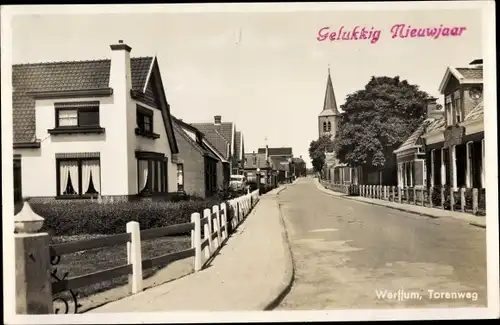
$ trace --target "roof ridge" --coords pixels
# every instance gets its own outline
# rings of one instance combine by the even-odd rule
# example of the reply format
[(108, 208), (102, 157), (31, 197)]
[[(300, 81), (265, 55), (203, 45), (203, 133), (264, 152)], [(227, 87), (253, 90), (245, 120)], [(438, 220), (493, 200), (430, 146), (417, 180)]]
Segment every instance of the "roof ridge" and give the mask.
[[(48, 65), (53, 65), (69, 63), (76, 63), (107, 62), (112, 60), (108, 57), (107, 59), (103, 59), (83, 60), (77, 60), (55, 61), (47, 61), (39, 62), (23, 63), (13, 64), (12, 66), (27, 66)], [(149, 58), (147, 59), (151, 59), (155, 57), (153, 56), (141, 56), (139, 57), (131, 57), (131, 60), (144, 59)]]

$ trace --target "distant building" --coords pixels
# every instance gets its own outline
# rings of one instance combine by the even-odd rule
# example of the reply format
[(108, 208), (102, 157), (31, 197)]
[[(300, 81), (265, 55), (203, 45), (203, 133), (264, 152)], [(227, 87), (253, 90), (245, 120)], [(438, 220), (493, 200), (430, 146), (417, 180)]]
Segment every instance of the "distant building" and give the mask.
[(179, 158), (177, 164), (177, 177), (178, 191), (193, 195), (200, 197), (209, 197), (215, 195), (219, 189), (223, 187), (223, 178), (218, 175), (217, 171), (222, 169), (222, 165), (227, 162), (211, 143), (206, 140), (201, 132), (193, 126), (173, 117), (173, 126), (179, 149)]
[(213, 123), (192, 123), (190, 124), (203, 133), (208, 141), (214, 145), (216, 149), (223, 157), (223, 159), (228, 162), (223, 164), (223, 169), (217, 172), (223, 177), (225, 186), (229, 183), (230, 175), (233, 174), (241, 174), (241, 168), (240, 164), (243, 159), (243, 152), (244, 148), (243, 141), (243, 136), (240, 131), (238, 136), (234, 122), (222, 122), (222, 117), (219, 115), (215, 115)]
[[(328, 74), (323, 109), (318, 116), (318, 129), (319, 137), (326, 135), (330, 136), (332, 140), (335, 138), (342, 114), (338, 110), (330, 73), (330, 69), (328, 69)], [(361, 168), (352, 168), (339, 162), (334, 151), (325, 153), (326, 159), (322, 174), (323, 178), (337, 184), (358, 184), (359, 175), (361, 171)]]

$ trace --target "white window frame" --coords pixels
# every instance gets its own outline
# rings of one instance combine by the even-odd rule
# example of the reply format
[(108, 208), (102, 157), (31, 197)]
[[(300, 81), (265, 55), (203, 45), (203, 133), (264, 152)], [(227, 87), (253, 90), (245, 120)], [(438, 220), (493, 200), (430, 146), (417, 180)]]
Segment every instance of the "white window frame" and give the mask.
[(466, 143), (466, 186), (467, 188), (471, 188), (474, 184), (473, 183), (472, 166), (472, 162), (473, 156), (472, 158), (473, 150), (473, 141), (470, 141)]

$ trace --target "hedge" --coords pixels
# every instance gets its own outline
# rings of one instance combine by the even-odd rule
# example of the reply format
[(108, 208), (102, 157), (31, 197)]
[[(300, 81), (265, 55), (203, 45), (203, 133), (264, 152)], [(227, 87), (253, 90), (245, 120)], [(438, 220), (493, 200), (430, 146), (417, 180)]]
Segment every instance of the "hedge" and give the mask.
[(47, 203), (30, 203), (32, 210), (46, 219), (42, 231), (48, 231), (52, 236), (67, 235), (92, 234), (113, 234), (125, 232), (127, 221), (138, 221), (142, 229), (170, 226), (176, 224), (190, 222), (191, 213), (198, 212), (202, 213), (204, 209), (209, 208), (220, 203), (221, 199), (217, 198), (202, 200), (192, 200), (173, 202), (143, 200), (127, 202), (99, 203), (86, 201), (78, 202), (58, 201)]

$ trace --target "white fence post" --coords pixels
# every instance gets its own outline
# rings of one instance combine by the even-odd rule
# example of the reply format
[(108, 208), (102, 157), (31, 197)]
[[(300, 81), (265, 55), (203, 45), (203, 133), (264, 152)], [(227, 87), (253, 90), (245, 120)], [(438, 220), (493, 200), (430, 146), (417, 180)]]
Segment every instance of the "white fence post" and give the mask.
[(194, 247), (195, 251), (194, 262), (194, 271), (196, 272), (201, 270), (202, 268), (202, 261), (201, 238), (201, 228), (200, 213), (196, 212), (191, 214), (191, 222), (194, 223), (194, 236)]
[(213, 211), (216, 215), (216, 222), (217, 240), (217, 247), (219, 247), (222, 245), (221, 226), (220, 210), (218, 205), (214, 205), (213, 207)]
[(228, 234), (227, 211), (227, 207), (225, 202), (221, 203), (221, 207), (222, 213), (221, 218), (222, 226), (224, 226), (224, 230), (222, 234), (222, 240), (224, 241), (228, 238)]
[(204, 239), (208, 239), (208, 244), (205, 248), (205, 259), (209, 259), (211, 255), (212, 245), (212, 226), (211, 213), (210, 209), (206, 208), (208, 209), (204, 209), (203, 214), (204, 218), (208, 218), (208, 222), (204, 225)]
[(140, 226), (137, 221), (131, 221), (126, 224), (126, 230), (130, 235), (130, 241), (127, 242), (127, 258), (128, 264), (132, 264), (132, 273), (129, 277), (129, 285), (130, 285), (132, 294), (134, 294), (143, 291), (142, 257), (141, 250)]

